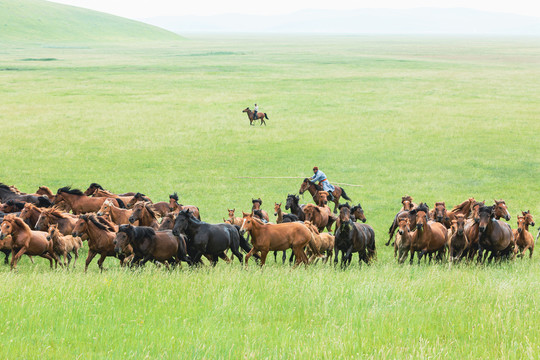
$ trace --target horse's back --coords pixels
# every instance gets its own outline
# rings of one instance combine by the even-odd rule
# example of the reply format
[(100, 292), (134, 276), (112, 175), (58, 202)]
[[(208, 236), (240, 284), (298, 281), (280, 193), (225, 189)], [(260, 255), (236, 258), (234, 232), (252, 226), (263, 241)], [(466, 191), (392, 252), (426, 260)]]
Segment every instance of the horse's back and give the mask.
[(31, 232), (32, 234), (31, 239), (26, 252), (29, 255), (40, 255), (48, 250), (50, 243), (47, 239), (48, 233), (41, 231), (36, 231), (32, 230)]

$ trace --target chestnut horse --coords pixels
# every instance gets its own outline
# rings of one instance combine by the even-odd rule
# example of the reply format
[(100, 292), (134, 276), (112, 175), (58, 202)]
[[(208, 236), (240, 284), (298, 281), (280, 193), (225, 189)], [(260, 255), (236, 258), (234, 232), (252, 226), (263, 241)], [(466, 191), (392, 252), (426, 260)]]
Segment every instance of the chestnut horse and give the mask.
[(27, 203), (14, 200), (9, 200), (5, 203), (0, 205), (0, 212), (5, 213), (12, 213), (21, 212)]
[(518, 216), (518, 228), (513, 230), (513, 233), (516, 245), (518, 247), (520, 254), (517, 256), (523, 257), (528, 249), (529, 251), (529, 257), (532, 258), (535, 243), (534, 239), (532, 235), (528, 230), (529, 226), (534, 226), (535, 224), (532, 216), (529, 211), (525, 212), (522, 212), (522, 216)]
[(478, 249), (479, 227), (479, 209), (485, 205), (485, 201), (481, 202), (476, 202), (472, 205), (471, 210), (470, 216), (467, 220), (465, 224), (465, 235), (469, 243), (467, 254), (468, 260), (473, 260), (477, 253)]
[(357, 221), (359, 220), (363, 223), (364, 223), (368, 220), (367, 219), (365, 216), (364, 211), (360, 203), (358, 203), (358, 205), (353, 206), (351, 209), (351, 216), (353, 217), (353, 221)]
[(304, 251), (304, 247), (309, 245), (314, 253), (319, 257), (321, 256), (317, 248), (315, 247), (313, 235), (305, 225), (296, 222), (277, 224), (266, 224), (249, 213), (243, 213), (243, 223), (239, 233), (242, 235), (246, 232), (250, 233), (253, 247), (245, 257), (246, 267), (250, 257), (257, 252), (261, 252), (261, 259), (260, 266), (264, 266), (268, 252), (271, 251), (283, 251), (291, 248), (296, 258), (295, 263), (295, 267), (301, 263), (308, 264), (308, 259)]
[(236, 217), (235, 214), (235, 208), (231, 209), (227, 209), (228, 211), (228, 220), (225, 220), (228, 222), (233, 225), (241, 226), (242, 224), (242, 218), (240, 217)]
[(11, 269), (16, 269), (19, 259), (25, 254), (29, 256), (40, 256), (49, 260), (51, 269), (53, 266), (53, 259), (57, 262), (57, 258), (52, 249), (52, 244), (47, 239), (47, 233), (39, 231), (32, 231), (28, 225), (21, 219), (12, 215), (6, 215), (0, 227), (0, 240), (4, 240), (6, 236), (11, 235), (12, 240), (11, 244), (12, 252)]
[(47, 209), (43, 209), (37, 221), (35, 226), (36, 230), (43, 231), (48, 230), (51, 225), (56, 224), (58, 225), (58, 230), (64, 235), (70, 235), (72, 232), (76, 222), (78, 221), (78, 216), (60, 212), (57, 208), (49, 208)]
[(29, 225), (31, 229), (36, 229), (36, 225), (39, 218), (42, 212), (42, 209), (36, 206), (31, 203), (26, 203), (19, 217), (23, 220)]
[(305, 216), (305, 220), (312, 222), (318, 229), (319, 231), (323, 231), (326, 226), (327, 231), (331, 231), (332, 224), (336, 221), (336, 217), (332, 213), (328, 206), (323, 207), (317, 206), (313, 204), (307, 204), (303, 209)]
[(159, 223), (157, 221), (157, 217), (156, 213), (152, 210), (152, 204), (140, 201), (134, 205), (132, 212), (128, 219), (129, 223), (133, 224), (137, 221), (139, 222), (139, 226), (148, 226), (154, 228), (156, 231), (159, 227)]
[[(58, 189), (57, 194), (55, 198), (54, 205), (61, 201), (65, 201), (70, 207), (75, 215), (83, 214), (91, 212), (97, 212), (105, 201), (108, 199), (101, 197), (89, 197), (83, 194), (80, 190), (76, 189), (72, 189), (68, 186)], [(121, 199), (112, 199), (113, 204), (120, 207), (125, 208), (125, 205)]]
[[(323, 190), (323, 188), (311, 181), (306, 177), (300, 187), (299, 193), (302, 194), (307, 190), (312, 196), (315, 203), (318, 204), (319, 200), (318, 192)], [(334, 199), (333, 201), (335, 205), (333, 212), (336, 214), (339, 203), (340, 198), (342, 197), (347, 200), (352, 201), (346, 194), (344, 189), (340, 187), (335, 185), (334, 187), (335, 189), (333, 193)]]
[(416, 207), (418, 205), (414, 203), (413, 200), (412, 196), (406, 195), (402, 197), (402, 201), (401, 202), (403, 206), (402, 207), (400, 211), (409, 211)]
[[(87, 215), (81, 215), (74, 228), (72, 235), (75, 237), (81, 237), (86, 234), (88, 237), (88, 247), (89, 245), (88, 255), (85, 264), (85, 271), (86, 273), (89, 265), (95, 256), (99, 254), (98, 266), (101, 272), (103, 269), (103, 263), (107, 256), (117, 257), (117, 255), (114, 249), (113, 241), (115, 237), (115, 233), (113, 225), (109, 223), (102, 218), (98, 218), (95, 214), (89, 214)], [(119, 256), (121, 265), (125, 256)]]
[[(416, 226), (416, 210), (423, 210), (427, 213), (429, 212), (429, 208), (425, 203), (421, 203), (413, 209), (409, 210), (402, 210), (397, 213), (394, 218), (393, 222), (390, 227), (388, 232), (389, 234), (389, 239), (384, 245), (388, 247), (394, 234), (398, 227), (399, 221), (400, 219), (407, 218), (410, 220), (410, 226), (413, 230)], [(407, 204), (407, 208), (409, 207)], [(405, 202), (404, 205), (405, 208)]]
[(418, 264), (424, 255), (428, 254), (431, 262), (432, 253), (437, 253), (436, 258), (440, 261), (442, 261), (444, 256), (446, 247), (448, 240), (448, 235), (446, 227), (440, 223), (429, 221), (428, 220), (427, 212), (423, 210), (412, 210), (416, 212), (416, 230), (412, 236), (410, 251), (411, 251), (410, 263), (412, 264), (414, 259), (414, 254), (418, 251)]
[[(106, 216), (114, 223), (118, 225), (127, 224), (129, 223), (129, 217), (133, 214), (133, 210), (123, 209), (117, 207), (112, 203), (111, 199), (107, 199), (102, 205), (97, 214), (99, 216)], [(138, 225), (137, 221), (134, 225)]]
[(410, 227), (410, 221), (408, 217), (399, 219), (397, 232), (396, 237), (394, 244), (394, 257), (398, 256), (397, 257), (399, 264), (403, 264), (406, 259), (410, 249), (412, 241), (412, 237)]
[[(305, 226), (310, 230), (313, 235), (314, 239), (314, 243), (320, 254), (327, 253), (324, 257), (323, 262), (325, 264), (331, 259), (333, 255), (334, 243), (335, 241), (334, 236), (328, 233), (320, 233), (315, 225), (314, 225), (309, 221), (304, 221)], [(306, 247), (306, 253), (309, 258), (309, 263), (311, 263), (316, 259), (316, 264), (319, 260), (316, 254), (312, 252), (310, 247)]]
[(264, 119), (268, 119), (267, 114), (262, 112), (257, 112), (257, 114), (255, 118), (252, 109), (251, 111), (249, 107), (248, 107), (241, 112), (247, 113), (248, 117), (250, 121), (250, 125), (253, 125), (253, 121), (260, 120), (260, 125), (262, 126), (263, 122), (264, 123), (266, 127), (266, 123)]
[(158, 231), (168, 230), (172, 230), (174, 226), (175, 220), (175, 216), (176, 214), (172, 212), (168, 212), (163, 218), (162, 216), (162, 220), (158, 229)]
[(470, 199), (466, 200), (460, 204), (455, 206), (449, 211), (447, 211), (447, 216), (449, 217), (449, 221), (451, 221), (455, 219), (457, 214), (463, 214), (466, 218), (470, 217), (470, 214), (472, 210), (472, 208), (476, 202), (477, 201), (473, 198), (468, 198)]
[[(97, 183), (92, 183), (84, 193), (85, 195), (90, 196), (96, 193), (96, 191), (100, 190), (105, 191), (110, 194), (121, 196), (134, 196), (135, 194), (134, 192), (130, 192), (121, 194), (113, 194), (113, 193), (106, 190), (99, 184)], [(110, 196), (105, 196), (108, 197)]]
[(46, 186), (40, 186), (36, 192), (36, 195), (48, 197), (51, 202), (55, 201), (54, 200), (54, 196), (55, 196), (50, 189)]
[(498, 219), (503, 218), (507, 221), (510, 221), (511, 217), (506, 205), (505, 201), (501, 199), (502, 200), (495, 200), (494, 198), (494, 206), (493, 204), (494, 210), (494, 215), (496, 220), (500, 220)]

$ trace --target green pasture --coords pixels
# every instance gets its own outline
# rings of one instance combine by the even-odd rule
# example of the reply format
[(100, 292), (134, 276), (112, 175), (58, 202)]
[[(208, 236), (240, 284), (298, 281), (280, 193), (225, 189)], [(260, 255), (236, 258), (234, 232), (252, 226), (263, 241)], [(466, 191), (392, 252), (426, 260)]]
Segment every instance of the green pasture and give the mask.
[[(361, 202), (377, 237), (378, 261), (372, 266), (359, 268), (356, 257), (346, 272), (320, 265), (294, 270), (270, 260), (265, 269), (220, 263), (216, 269), (180, 270), (170, 273), (152, 266), (134, 272), (120, 269), (115, 259), (105, 260), (106, 273), (99, 274), (95, 259), (87, 275), (82, 273), (85, 251), (75, 271), (50, 271), (44, 259), (22, 260), (17, 274), (0, 264), (0, 303), (4, 315), (0, 358), (251, 358), (434, 358), (537, 358), (539, 352), (540, 254), (508, 264), (486, 266), (396, 265), (391, 250), (384, 246), (387, 231), (405, 193), (432, 206), (435, 201), (445, 201), (450, 207), (472, 196), (479, 200), (506, 199), (514, 228), (518, 211), (530, 209), (540, 222), (539, 186), (540, 172), (540, 38), (321, 36), (255, 36), (189, 35), (179, 40), (108, 43), (64, 41), (25, 42), (0, 39), (0, 181), (33, 193), (41, 184), (55, 189), (68, 185), (84, 190), (94, 181), (115, 192), (140, 191), (159, 202), (176, 190), (182, 203), (198, 205), (204, 221), (220, 222), (230, 208), (249, 211), (252, 198), (260, 198), (273, 219), (273, 202), (284, 202), (288, 193), (297, 193), (301, 182), (315, 164), (327, 174), (330, 181), (361, 185), (344, 187), (355, 203)], [(256, 103), (269, 115), (268, 126), (250, 126), (243, 109)], [(258, 179), (238, 177), (296, 177), (300, 179)]]

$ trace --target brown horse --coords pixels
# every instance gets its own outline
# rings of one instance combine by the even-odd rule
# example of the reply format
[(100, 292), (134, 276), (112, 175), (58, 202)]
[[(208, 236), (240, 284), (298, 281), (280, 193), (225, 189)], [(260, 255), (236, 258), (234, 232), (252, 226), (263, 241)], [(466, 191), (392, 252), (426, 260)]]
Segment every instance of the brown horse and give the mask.
[(465, 235), (469, 242), (467, 253), (468, 260), (473, 260), (476, 255), (478, 250), (479, 228), (479, 220), (480, 222), (479, 213), (479, 209), (485, 205), (485, 201), (481, 202), (476, 202), (472, 205), (471, 209), (471, 213), (465, 224)]
[[(322, 187), (312, 182), (307, 178), (305, 178), (300, 187), (299, 193), (302, 194), (307, 190), (312, 196), (315, 203), (318, 204), (319, 202), (318, 192), (323, 190)], [(352, 201), (346, 194), (344, 189), (338, 186), (334, 186), (335, 189), (333, 193), (334, 199), (333, 201), (335, 205), (333, 213), (337, 213), (337, 210), (339, 203), (340, 198), (342, 197), (347, 200)]]
[(416, 230), (412, 236), (411, 246), (410, 249), (411, 253), (410, 262), (413, 263), (414, 256), (415, 252), (418, 252), (418, 264), (424, 255), (428, 254), (431, 260), (432, 253), (437, 253), (436, 258), (441, 262), (443, 259), (448, 239), (447, 229), (440, 223), (429, 221), (428, 220), (427, 212), (420, 210), (416, 212)]
[(159, 227), (159, 223), (157, 221), (157, 217), (156, 213), (152, 210), (152, 204), (140, 201), (134, 205), (132, 214), (128, 217), (129, 223), (133, 224), (137, 221), (139, 222), (139, 226), (146, 226), (154, 228), (156, 231)]
[[(150, 198), (143, 194), (139, 192), (137, 192), (131, 199), (131, 200), (126, 203), (126, 207), (127, 209), (131, 209), (137, 202), (141, 201), (153, 203)], [(168, 203), (166, 202), (159, 202), (166, 205), (165, 214), (168, 209)]]
[[(112, 203), (111, 199), (107, 199), (102, 205), (97, 214), (99, 216), (106, 216), (114, 223), (118, 225), (127, 224), (129, 223), (129, 217), (133, 214), (133, 210), (123, 209), (117, 207)], [(134, 225), (138, 225), (137, 221)]]
[[(83, 214), (91, 212), (97, 212), (105, 201), (107, 200), (107, 198), (101, 197), (89, 197), (83, 194), (80, 190), (76, 189), (71, 189), (69, 186), (58, 189), (57, 194), (55, 198), (54, 204), (56, 204), (62, 200), (66, 202), (70, 207), (75, 215)], [(121, 199), (112, 199), (113, 205), (121, 207), (126, 207)]]
[(442, 223), (449, 230), (452, 225), (452, 221), (448, 215), (447, 208), (446, 210), (445, 202), (436, 202), (434, 207), (429, 213), (429, 218), (430, 218), (436, 222)]
[(253, 247), (245, 257), (246, 267), (250, 257), (258, 252), (261, 253), (260, 266), (264, 265), (269, 251), (283, 251), (291, 248), (296, 258), (295, 263), (295, 267), (302, 262), (307, 265), (308, 261), (307, 257), (304, 251), (304, 247), (309, 245), (314, 253), (320, 256), (320, 254), (315, 246), (313, 236), (307, 227), (299, 223), (266, 224), (249, 213), (243, 213), (243, 223), (239, 233), (242, 235), (246, 232), (250, 232)]
[(231, 209), (227, 209), (228, 211), (228, 218), (226, 221), (233, 225), (241, 226), (242, 224), (243, 219), (240, 217), (236, 217), (235, 214), (235, 208)]
[(402, 197), (402, 201), (401, 202), (403, 206), (402, 207), (400, 211), (409, 211), (416, 207), (418, 205), (413, 202), (413, 198), (411, 196), (407, 195), (406, 195)]
[(319, 191), (317, 195), (318, 201), (317, 205), (322, 207), (327, 205), (329, 193), (326, 191)]
[(484, 262), (483, 252), (484, 250), (491, 251), (491, 254), (488, 260), (489, 263), (493, 258), (497, 259), (501, 259), (502, 256), (508, 256), (510, 251), (513, 250), (513, 234), (509, 225), (499, 220), (496, 220), (496, 213), (499, 204), (488, 207), (484, 206), (479, 209), (479, 230), (480, 234), (479, 239), (479, 251), (478, 258), (480, 262)]
[(448, 231), (448, 239), (449, 259), (450, 263), (461, 260), (464, 255), (467, 251), (469, 246), (469, 241), (466, 235), (465, 229), (465, 225), (467, 220), (463, 214), (458, 214), (452, 222), (451, 228)]
[(40, 186), (36, 192), (36, 195), (44, 196), (48, 197), (51, 202), (55, 201), (54, 200), (55, 195), (52, 192), (47, 186)]
[(410, 250), (412, 239), (410, 227), (410, 221), (408, 217), (400, 218), (398, 224), (398, 228), (394, 245), (394, 257), (397, 256), (399, 264), (403, 264), (406, 259), (408, 254)]
[(24, 208), (25, 204), (27, 204), (27, 203), (14, 200), (9, 200), (5, 202), (7, 203), (0, 204), (0, 212), (5, 213), (12, 213), (21, 212)]
[(447, 215), (448, 215), (450, 221), (454, 220), (458, 214), (463, 214), (466, 218), (469, 217), (473, 206), (476, 202), (477, 201), (473, 198), (468, 198), (470, 199), (466, 200), (460, 204), (455, 206), (449, 211), (447, 211)]
[(354, 218), (353, 221), (357, 221), (359, 220), (363, 222), (361, 223), (365, 223), (367, 220), (365, 216), (364, 211), (360, 203), (358, 203), (358, 205), (353, 206), (351, 209), (351, 216), (355, 217)]
[(0, 227), (0, 240), (4, 240), (5, 237), (11, 235), (11, 244), (12, 252), (11, 269), (16, 269), (19, 259), (25, 254), (29, 256), (40, 256), (49, 260), (51, 269), (53, 266), (53, 259), (58, 260), (52, 250), (52, 245), (47, 239), (47, 233), (39, 231), (32, 231), (28, 225), (21, 219), (12, 215), (6, 215)]
[[(88, 247), (89, 245), (88, 255), (85, 264), (85, 273), (87, 270), (89, 265), (95, 256), (99, 254), (98, 266), (101, 272), (103, 269), (103, 263), (107, 256), (116, 256), (113, 241), (115, 237), (115, 233), (113, 225), (109, 223), (102, 218), (98, 218), (95, 214), (89, 214), (87, 215), (81, 215), (78, 220), (72, 233), (73, 237), (81, 237), (86, 234), (88, 237)], [(122, 265), (123, 257), (119, 257)]]
[(258, 217), (263, 220), (267, 222), (269, 222), (269, 218), (268, 213), (264, 210), (261, 209), (262, 204), (262, 200), (260, 198), (256, 199), (252, 199), (252, 213), (253, 213)]
[(158, 229), (158, 231), (171, 230), (173, 229), (176, 217), (176, 214), (172, 212), (168, 212), (163, 218), (162, 216), (162, 220)]
[(307, 204), (303, 209), (305, 216), (305, 220), (312, 222), (318, 229), (319, 231), (323, 231), (326, 226), (327, 231), (331, 231), (332, 224), (336, 221), (336, 217), (332, 213), (328, 206), (323, 207), (317, 206), (313, 204)]
[(389, 238), (385, 245), (385, 246), (389, 246), (392, 238), (395, 232), (398, 228), (399, 220), (408, 218), (410, 221), (409, 227), (413, 229), (416, 228), (416, 212), (421, 209), (427, 213), (429, 212), (429, 208), (425, 203), (421, 203), (411, 210), (403, 210), (398, 212), (395, 216), (393, 222), (390, 227), (388, 232), (389, 234)]
[(252, 110), (251, 111), (249, 107), (248, 107), (241, 112), (247, 113), (248, 117), (250, 121), (250, 125), (253, 125), (253, 122), (257, 120), (260, 120), (260, 125), (262, 126), (263, 122), (264, 123), (266, 127), (266, 123), (264, 119), (268, 119), (267, 115), (266, 113), (258, 112), (257, 113), (257, 114), (254, 118), (254, 114)]
[[(92, 183), (84, 193), (85, 195), (90, 196), (94, 195), (99, 190), (105, 191), (108, 195), (109, 194), (120, 196), (130, 197), (135, 195), (135, 193), (134, 192), (130, 192), (121, 194), (113, 194), (113, 193), (109, 191), (104, 189), (100, 184), (96, 183)], [(114, 197), (112, 196), (104, 196), (107, 197)]]
[(495, 219), (498, 220), (503, 217), (506, 221), (510, 221), (511, 217), (506, 205), (505, 201), (501, 199), (502, 200), (495, 200), (494, 198), (494, 211)]
[(23, 220), (29, 225), (31, 229), (36, 229), (36, 225), (39, 218), (42, 212), (42, 208), (39, 208), (31, 203), (26, 203), (19, 217)]
[(76, 222), (78, 221), (78, 216), (60, 212), (57, 208), (49, 208), (47, 209), (42, 209), (41, 213), (37, 221), (35, 226), (36, 230), (43, 231), (47, 231), (52, 224), (57, 224), (59, 232), (64, 235), (71, 235)]
[(71, 257), (68, 253), (73, 253), (75, 257), (73, 268), (75, 268), (75, 265), (78, 258), (78, 252), (82, 246), (82, 241), (80, 237), (74, 237), (71, 235), (67, 235), (63, 236), (58, 229), (58, 225), (54, 224), (49, 227), (48, 232), (47, 240), (52, 242), (52, 249), (57, 259), (62, 255), (64, 260), (63, 266), (69, 268)]
[(513, 233), (516, 245), (519, 250), (520, 254), (517, 256), (523, 257), (528, 249), (529, 251), (529, 257), (532, 258), (535, 242), (532, 234), (528, 230), (528, 226), (535, 226), (534, 220), (532, 216), (529, 211), (525, 212), (522, 212), (522, 216), (518, 216), (518, 228), (513, 230)]
[[(333, 255), (334, 245), (335, 240), (334, 236), (328, 233), (320, 233), (317, 228), (309, 221), (304, 221), (305, 226), (310, 230), (314, 238), (314, 243), (320, 254), (327, 253), (324, 257), (323, 262), (325, 264), (331, 259)], [(306, 250), (307, 255), (309, 258), (309, 263), (312, 263), (315, 258), (317, 263), (318, 259), (317, 255), (312, 251), (310, 247), (307, 247)]]
[(194, 217), (200, 220), (201, 220), (200, 216), (199, 209), (197, 206), (191, 205), (185, 205), (179, 204), (179, 198), (177, 193), (176, 192), (173, 194), (169, 195), (169, 211), (173, 212), (178, 213), (183, 210), (188, 210), (192, 213)]

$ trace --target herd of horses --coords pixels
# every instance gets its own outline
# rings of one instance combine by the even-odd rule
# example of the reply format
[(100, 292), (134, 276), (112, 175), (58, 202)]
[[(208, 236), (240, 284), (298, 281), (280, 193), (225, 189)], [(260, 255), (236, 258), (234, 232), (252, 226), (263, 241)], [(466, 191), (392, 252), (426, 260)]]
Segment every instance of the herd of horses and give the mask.
[[(350, 200), (343, 189), (336, 187), (333, 211), (328, 205), (328, 193), (305, 178), (299, 190), (300, 195), (306, 191), (312, 195), (314, 203), (300, 204), (300, 196), (292, 194), (287, 195), (285, 208), (289, 213), (282, 212), (282, 203), (274, 203), (275, 222), (271, 222), (268, 213), (261, 208), (262, 199), (252, 199), (252, 210), (237, 217), (234, 209), (228, 209), (228, 217), (218, 224), (202, 222), (198, 206), (181, 204), (177, 193), (169, 194), (169, 201), (155, 202), (140, 192), (113, 193), (94, 182), (84, 191), (63, 186), (54, 193), (46, 186), (39, 187), (35, 194), (21, 193), (16, 187), (0, 184), (0, 249), (5, 255), (5, 261), (14, 270), (23, 255), (47, 258), (51, 266), (69, 267), (74, 256), (74, 265), (85, 240), (88, 245), (88, 254), (85, 264), (85, 272), (94, 258), (99, 255), (97, 263), (101, 271), (106, 257), (118, 258), (121, 266), (141, 266), (149, 261), (170, 268), (185, 262), (191, 266), (204, 264), (203, 257), (214, 266), (220, 259), (230, 262), (236, 257), (241, 264), (247, 264), (252, 255), (262, 267), (271, 251), (276, 261), (278, 252), (282, 252), (282, 261), (286, 262), (286, 250), (293, 250), (288, 261), (295, 265), (316, 263), (321, 259), (324, 264), (333, 257), (336, 266), (341, 252), (341, 268), (348, 266), (356, 252), (359, 263), (370, 264), (377, 256), (374, 229), (368, 225), (361, 205), (339, 204), (340, 197)], [(510, 220), (510, 215), (503, 200), (496, 201), (492, 207), (470, 199), (448, 211), (444, 202), (438, 202), (432, 210), (424, 203), (416, 205), (410, 195), (402, 198), (402, 209), (396, 214), (389, 231), (388, 246), (395, 233), (394, 253), (401, 264), (410, 252), (411, 264), (416, 253), (419, 261), (425, 256), (441, 261), (447, 259), (452, 262), (477, 258), (480, 262), (515, 258), (529, 252), (532, 257), (535, 242), (528, 228), (534, 225), (533, 217), (527, 210), (518, 219), (518, 228), (513, 230), (499, 218)]]

